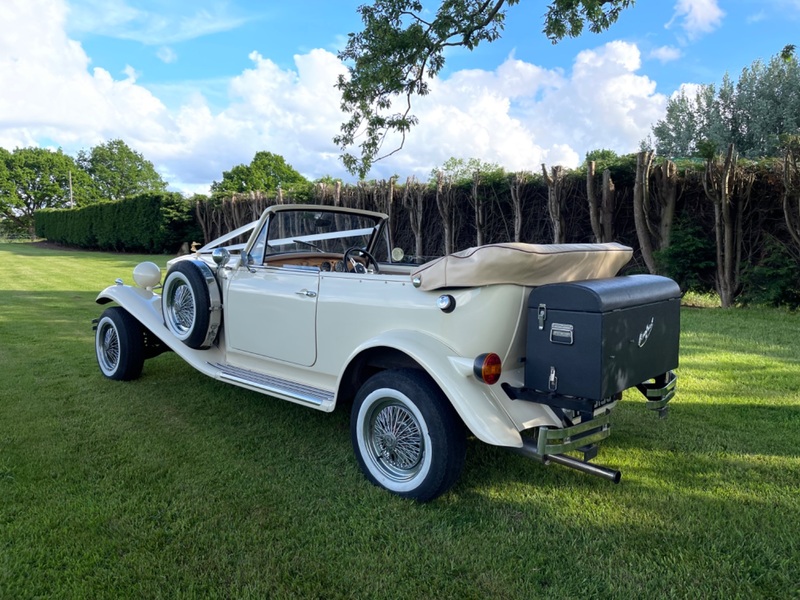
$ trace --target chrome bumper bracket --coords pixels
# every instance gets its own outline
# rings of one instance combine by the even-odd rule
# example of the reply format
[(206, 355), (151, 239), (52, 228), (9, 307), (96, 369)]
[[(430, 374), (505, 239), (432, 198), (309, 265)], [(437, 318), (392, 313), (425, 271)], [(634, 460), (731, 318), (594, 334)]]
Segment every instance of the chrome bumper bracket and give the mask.
[(657, 411), (660, 418), (666, 418), (669, 408), (667, 405), (674, 396), (676, 392), (677, 376), (673, 371), (669, 371), (663, 375), (654, 379), (653, 383), (641, 383), (636, 386), (639, 391), (646, 397), (646, 408)]

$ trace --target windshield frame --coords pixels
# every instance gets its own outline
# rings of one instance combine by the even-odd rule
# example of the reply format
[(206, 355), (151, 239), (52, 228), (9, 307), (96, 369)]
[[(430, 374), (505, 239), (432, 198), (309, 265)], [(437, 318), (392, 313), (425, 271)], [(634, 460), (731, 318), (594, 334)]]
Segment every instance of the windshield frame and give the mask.
[[(381, 253), (380, 262), (391, 261), (391, 252), (388, 246), (388, 233), (386, 227), (388, 216), (377, 212), (331, 206), (303, 205), (282, 205), (268, 208), (254, 232), (245, 250), (248, 264), (252, 266), (263, 265), (268, 259), (277, 256), (287, 256), (319, 252), (326, 254), (342, 254), (347, 247), (358, 246), (373, 254), (383, 240), (386, 247), (385, 252)], [(280, 218), (284, 224), (291, 221), (293, 213), (298, 215), (294, 220), (298, 223), (314, 223), (314, 228), (331, 227), (329, 231), (285, 231), (281, 237), (273, 237)], [(352, 245), (331, 250), (330, 241), (341, 240), (362, 235), (362, 240), (354, 240)], [(336, 229), (343, 219), (361, 225), (350, 228), (344, 227)], [(317, 244), (321, 248), (317, 249), (308, 244)], [(325, 220), (325, 225), (315, 226)], [(298, 216), (305, 212), (309, 216)], [(280, 246), (289, 247), (281, 251)]]

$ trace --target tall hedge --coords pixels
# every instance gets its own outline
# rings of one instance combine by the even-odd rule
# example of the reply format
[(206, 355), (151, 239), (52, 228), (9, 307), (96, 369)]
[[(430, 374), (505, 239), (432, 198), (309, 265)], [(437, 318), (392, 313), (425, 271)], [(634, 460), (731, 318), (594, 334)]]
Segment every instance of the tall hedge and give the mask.
[(103, 201), (80, 208), (66, 209), (46, 209), (35, 212), (36, 235), (49, 241), (81, 248), (130, 252), (161, 253), (176, 253), (183, 243), (202, 240), (202, 234), (197, 227), (193, 204), (177, 193), (152, 192), (117, 201)]

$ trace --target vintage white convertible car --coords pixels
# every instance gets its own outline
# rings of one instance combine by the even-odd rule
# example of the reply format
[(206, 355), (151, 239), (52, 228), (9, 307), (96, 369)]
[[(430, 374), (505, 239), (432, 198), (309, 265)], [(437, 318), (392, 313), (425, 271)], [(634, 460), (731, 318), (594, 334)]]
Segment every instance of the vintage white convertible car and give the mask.
[(191, 255), (171, 260), (162, 286), (159, 266), (142, 262), (134, 269), (134, 287), (118, 282), (99, 293), (98, 304), (114, 303), (96, 321), (96, 353), (101, 372), (113, 380), (132, 380), (141, 374), (144, 360), (171, 349), (199, 371), (224, 382), (329, 413), (340, 405), (351, 406), (351, 437), (356, 459), (368, 480), (396, 494), (426, 502), (453, 487), (462, 470), (467, 436), (517, 451), (547, 464), (558, 463), (618, 482), (620, 471), (589, 462), (597, 453), (597, 443), (610, 435), (610, 415), (623, 390), (637, 386), (651, 407), (664, 416), (675, 389), (678, 354), (680, 290), (672, 280), (651, 275), (615, 276), (631, 256), (631, 249), (618, 244), (531, 245), (510, 243), (479, 246), (419, 265), (404, 261), (402, 250), (389, 248), (386, 214), (328, 206), (282, 205), (268, 208), (260, 220), (212, 242)]

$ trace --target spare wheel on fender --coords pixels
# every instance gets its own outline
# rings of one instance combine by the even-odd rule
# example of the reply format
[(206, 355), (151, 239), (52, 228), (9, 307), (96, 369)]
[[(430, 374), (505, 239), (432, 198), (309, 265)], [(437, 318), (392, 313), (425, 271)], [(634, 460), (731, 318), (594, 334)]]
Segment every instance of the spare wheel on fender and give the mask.
[(192, 349), (206, 349), (214, 342), (221, 322), (221, 297), (217, 281), (211, 269), (201, 260), (186, 260), (178, 262), (171, 267), (164, 282), (162, 293), (162, 311), (165, 324), (172, 334)]

